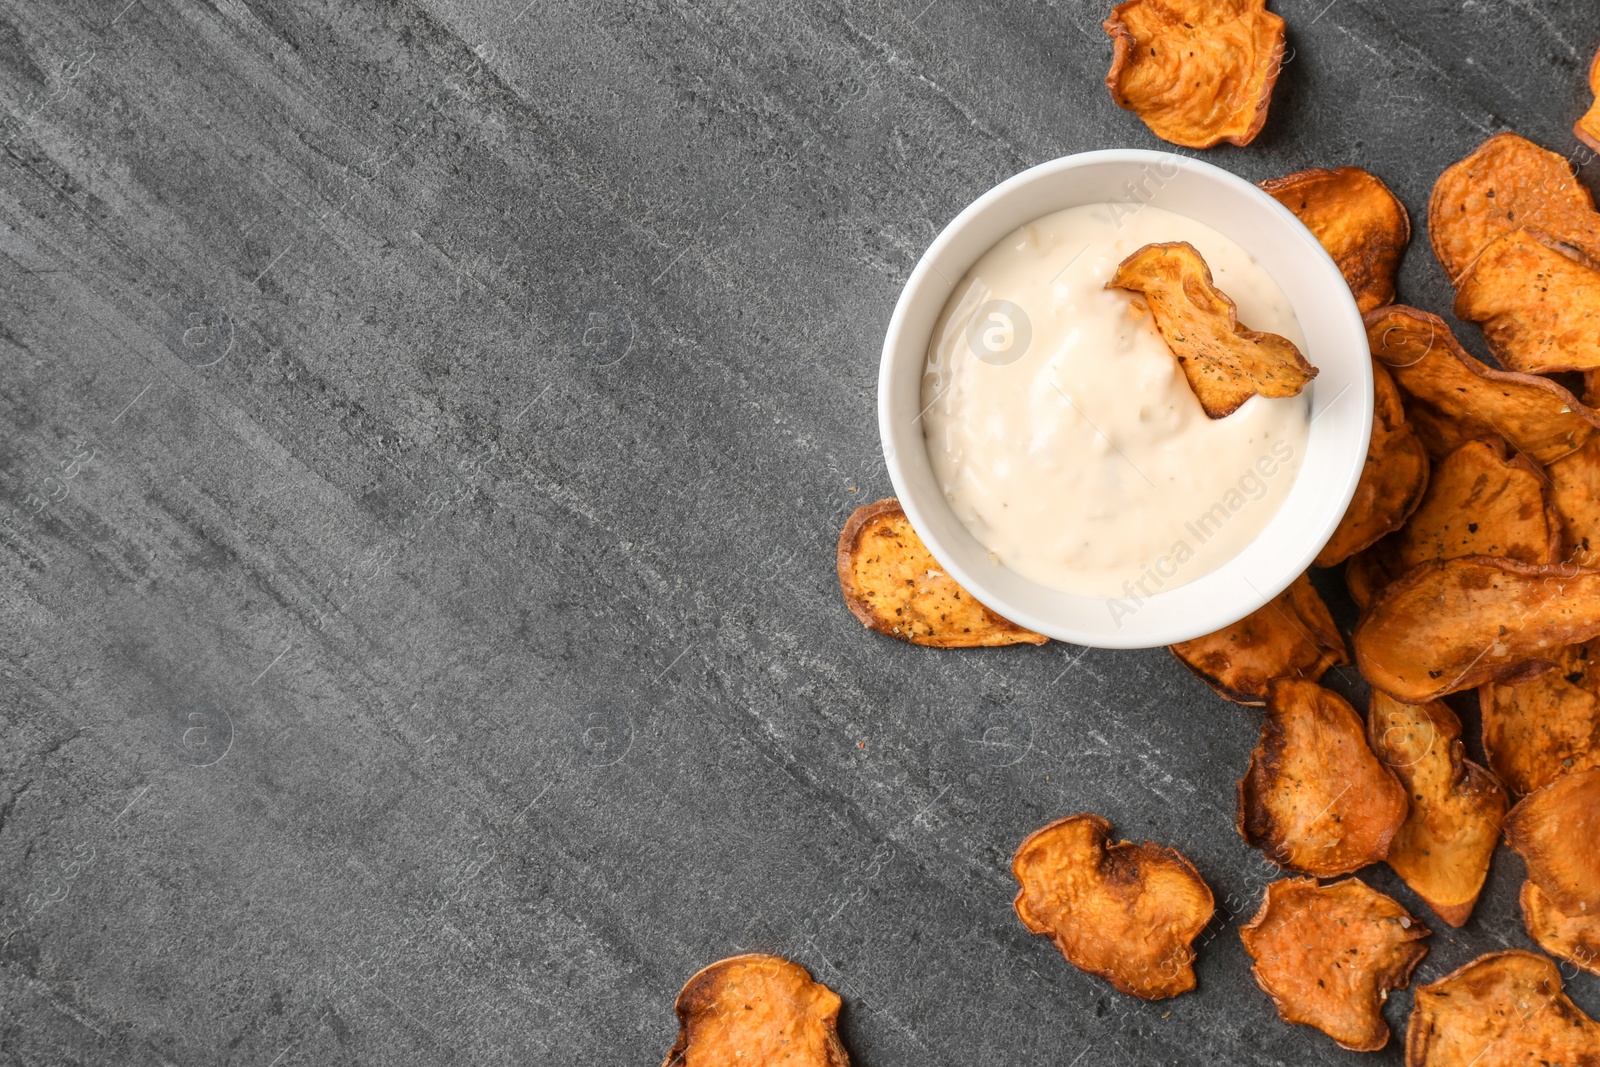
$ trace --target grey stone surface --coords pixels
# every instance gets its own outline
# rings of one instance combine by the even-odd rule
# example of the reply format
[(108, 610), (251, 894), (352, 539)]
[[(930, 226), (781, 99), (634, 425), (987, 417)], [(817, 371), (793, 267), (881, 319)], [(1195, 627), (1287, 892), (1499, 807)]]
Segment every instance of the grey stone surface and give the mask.
[[(0, 0), (0, 649), (0, 1060), (8, 1064), (656, 1064), (673, 1038), (672, 996), (700, 965), (746, 949), (789, 954), (845, 996), (845, 1038), (858, 1064), (1353, 1063), (1318, 1032), (1284, 1026), (1252, 982), (1235, 931), (1273, 875), (1233, 832), (1233, 789), (1257, 733), (1257, 715), (1216, 699), (1163, 652), (1112, 653), (1061, 646), (939, 654), (863, 632), (839, 602), (833, 544), (848, 511), (889, 491), (873, 424), (876, 353), (897, 290), (938, 226), (1003, 176), (1072, 150), (1160, 144), (1104, 91), (1106, 2), (458, 0), (295, 4), (260, 0)], [(1418, 223), (1434, 176), (1492, 131), (1509, 126), (1587, 165), (1568, 129), (1587, 101), (1582, 74), (1598, 39), (1589, 4), (1280, 0), (1293, 51), (1259, 142), (1205, 156), (1254, 180), (1310, 166), (1363, 163), (1390, 181)], [(1081, 809), (1189, 853), (1224, 904), (1199, 956), (1199, 992), (1148, 1006), (1075, 971), (1011, 915), (1010, 850), (1032, 828)], [(1431, 980), (1487, 949), (1527, 944), (1514, 902), (1521, 864), (1502, 850), (1480, 911), (1463, 931), (1437, 930), (1418, 977)], [(1403, 298), (1445, 311), (1446, 281), (1420, 238), (1405, 259)], [(1597, 980), (1578, 977), (1571, 994), (1600, 1011)], [(1386, 869), (1368, 877), (1420, 910)], [(1386, 1012), (1402, 1026), (1409, 992)]]

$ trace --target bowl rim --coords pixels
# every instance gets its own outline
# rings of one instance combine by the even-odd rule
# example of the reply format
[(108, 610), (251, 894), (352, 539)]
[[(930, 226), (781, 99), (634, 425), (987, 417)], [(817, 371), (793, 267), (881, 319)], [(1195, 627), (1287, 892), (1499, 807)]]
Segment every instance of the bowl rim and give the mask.
[[(935, 264), (992, 206), (1034, 185), (1073, 170), (1102, 165), (1176, 165), (1173, 181), (1184, 172), (1228, 185), (1259, 201), (1265, 210), (1299, 238), (1316, 271), (1322, 272), (1330, 300), (1341, 301), (1362, 338), (1366, 337), (1361, 313), (1336, 263), (1301, 220), (1257, 185), (1217, 165), (1172, 151), (1141, 149), (1100, 149), (1058, 157), (1012, 175), (975, 199), (943, 228), (920, 257), (899, 294), (881, 350), (877, 389), (880, 444), (893, 488), (908, 519), (940, 566), (980, 603), (1013, 622), (1056, 640), (1085, 646), (1117, 649), (1157, 647), (1194, 639), (1234, 623), (1272, 600), (1306, 571), (1336, 529), (1358, 486), (1370, 438), (1374, 402), (1371, 363), (1361, 358), (1354, 382), (1328, 401), (1322, 411), (1332, 407), (1349, 388), (1362, 385), (1359, 441), (1351, 439), (1360, 461), (1349, 464), (1340, 482), (1324, 486), (1317, 499), (1339, 501), (1321, 532), (1288, 558), (1298, 561), (1264, 583), (1248, 582), (1250, 592), (1231, 601), (1224, 599), (1192, 621), (1175, 621), (1134, 634), (1066, 625), (1010, 601), (981, 576), (961, 564), (959, 554), (948, 550), (926, 513), (932, 508), (950, 509), (939, 493), (918, 496), (895, 449), (893, 425), (894, 375), (903, 362), (913, 357), (903, 337), (915, 298), (938, 279), (946, 282), (946, 298), (956, 285)], [(1140, 604), (1155, 603), (1230, 566), (1225, 563), (1207, 574), (1154, 594)], [(1276, 512), (1233, 561), (1255, 552), (1278, 517)], [(926, 339), (913, 355), (920, 362), (926, 360)], [(1294, 475), (1297, 483), (1308, 472), (1304, 461)], [(1054, 594), (1060, 592), (1032, 581), (1028, 583)], [(956, 277), (963, 277), (971, 262), (967, 262)], [(1290, 506), (1286, 495), (1278, 512)], [(950, 519), (965, 529), (951, 511)]]

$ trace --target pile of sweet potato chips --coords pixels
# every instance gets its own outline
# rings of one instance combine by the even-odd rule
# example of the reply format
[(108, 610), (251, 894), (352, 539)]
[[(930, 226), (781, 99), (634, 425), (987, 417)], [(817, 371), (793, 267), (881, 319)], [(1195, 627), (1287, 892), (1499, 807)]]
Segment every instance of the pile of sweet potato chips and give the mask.
[[(1563, 161), (1505, 133), (1441, 176), (1430, 211), (1430, 240), (1471, 307), (1498, 309), (1484, 320), (1486, 342), (1512, 370), (1497, 369), (1468, 354), (1437, 315), (1393, 303), (1395, 271), (1411, 230), (1405, 211), (1379, 178), (1359, 169), (1313, 170), (1263, 184), (1325, 243), (1364, 312), (1374, 371), (1374, 419), (1367, 463), (1348, 511), (1315, 563), (1340, 567), (1361, 615), (1349, 644), (1306, 574), (1256, 612), (1215, 633), (1171, 647), (1173, 655), (1224, 699), (1263, 708), (1261, 738), (1238, 785), (1237, 832), (1273, 864), (1301, 877), (1269, 883), (1257, 917), (1241, 929), (1258, 980), (1286, 1021), (1313, 1025), (1350, 1050), (1379, 1049), (1390, 1035), (1378, 1009), (1424, 956), (1427, 930), (1396, 901), (1356, 880), (1319, 884), (1385, 861), (1442, 922), (1458, 927), (1469, 920), (1503, 834), (1529, 865), (1521, 900), (1529, 936), (1549, 954), (1600, 974), (1600, 566), (1600, 417), (1548, 371), (1600, 368), (1581, 345), (1585, 330), (1549, 325), (1600, 300), (1600, 271), (1588, 276), (1586, 242), (1600, 250), (1600, 216)], [(1140, 998), (1171, 997), (1194, 987), (1193, 942), (1213, 915), (1212, 893), (1192, 863), (1168, 847), (1111, 842), (1109, 822), (1079, 813), (1031, 834), (1015, 853), (1016, 912), (1029, 930), (1050, 936), (1071, 963)], [(1293, 395), (1316, 373), (1284, 339), (1242, 328), (1191, 246), (1151, 244), (1126, 259), (1110, 284), (1140, 292), (1209, 416), (1223, 417), (1253, 395)], [(951, 648), (1044, 642), (973, 601), (929, 555), (894, 500), (858, 508), (839, 540), (838, 569), (847, 604), (867, 626), (917, 644)], [(1407, 1044), (1409, 1063), (1465, 1067), (1455, 1055), (1497, 1041), (1514, 1050), (1565, 1048), (1567, 1030), (1510, 1031), (1502, 1006), (1528, 986), (1565, 1006), (1558, 982), (1516, 952), (1487, 957), (1419, 993)], [(1460, 715), (1443, 698), (1477, 689), (1488, 768), (1467, 758)], [(1366, 717), (1318, 680), (1353, 661), (1373, 689)], [(1593, 1040), (1595, 1024), (1577, 1012), (1567, 1021), (1579, 1041)], [(1561, 277), (1591, 288), (1575, 295), (1550, 289)], [(1537, 219), (1550, 229), (1533, 234), (1519, 225)]]
[[(1367, 465), (1343, 522), (1315, 562), (1321, 568), (1344, 564), (1347, 588), (1361, 613), (1352, 638), (1355, 664), (1373, 690), (1361, 747), (1331, 694), (1313, 700), (1325, 664), (1340, 664), (1343, 640), (1319, 637), (1304, 590), (1211, 637), (1174, 646), (1173, 653), (1225, 695), (1215, 678), (1247, 673), (1253, 687), (1276, 669), (1260, 746), (1240, 784), (1240, 833), (1285, 869), (1328, 877), (1381, 857), (1442, 921), (1458, 927), (1469, 919), (1502, 836), (1525, 859), (1528, 879), (1521, 892), (1525, 924), (1533, 941), (1552, 956), (1600, 974), (1600, 416), (1579, 398), (1593, 399), (1600, 377), (1600, 216), (1589, 193), (1560, 158), (1513, 134), (1500, 134), (1439, 177), (1430, 204), (1429, 241), (1457, 291), (1456, 316), (1483, 326), (1484, 342), (1505, 369), (1472, 357), (1438, 316), (1392, 303), (1362, 304), (1375, 368), (1374, 424)], [(1600, 1061), (1600, 1029), (1563, 996), (1557, 969), (1541, 957), (1515, 951), (1486, 957), (1418, 992), (1407, 1040), (1408, 1065)], [(1348, 918), (1330, 931), (1311, 918), (1280, 919), (1294, 930), (1278, 948), (1262, 932), (1272, 929), (1272, 903), (1294, 899), (1304, 906), (1334, 888), (1273, 883), (1260, 916), (1245, 931), (1259, 978), (1283, 1016), (1321, 1028), (1346, 1048), (1376, 1048), (1388, 1034), (1359, 1025), (1375, 991), (1401, 984), (1423, 949)], [(1390, 264), (1409, 227), (1391, 219), (1380, 183), (1348, 176), (1338, 194), (1321, 193), (1347, 170), (1264, 184), (1324, 241), (1360, 302), (1375, 280), (1364, 264)], [(1365, 946), (1390, 944), (1386, 965), (1320, 973), (1315, 953), (1348, 941), (1357, 957)], [(1444, 698), (1476, 689), (1487, 768), (1466, 758), (1461, 719)], [(1344, 209), (1291, 191), (1299, 184), (1323, 194), (1343, 196)], [(1249, 647), (1230, 657), (1240, 632), (1251, 634)], [(1307, 646), (1327, 645), (1328, 659), (1311, 659)], [(1278, 648), (1277, 661), (1263, 666), (1261, 648)], [(1591, 371), (1581, 385), (1562, 372)]]
[[(1256, 980), (1286, 1022), (1314, 1026), (1347, 1050), (1379, 1050), (1391, 1036), (1380, 1009), (1425, 957), (1429, 929), (1396, 900), (1349, 875), (1383, 861), (1444, 924), (1468, 923), (1503, 837), (1527, 867), (1520, 899), (1527, 936), (1548, 955), (1600, 976), (1600, 416), (1591, 406), (1600, 396), (1600, 211), (1564, 159), (1512, 133), (1498, 134), (1439, 176), (1428, 207), (1429, 244), (1456, 292), (1455, 316), (1478, 325), (1498, 368), (1469, 354), (1437, 315), (1396, 303), (1395, 274), (1411, 233), (1407, 211), (1378, 177), (1356, 167), (1308, 170), (1261, 184), (1320, 240), (1344, 275), (1366, 324), (1374, 378), (1374, 418), (1366, 465), (1345, 517), (1315, 559), (1315, 568), (1339, 568), (1360, 616), (1348, 643), (1307, 572), (1249, 617), (1170, 651), (1223, 699), (1262, 708), (1260, 738), (1237, 785), (1237, 833), (1289, 876), (1268, 883), (1255, 916), (1239, 928)], [(1113, 840), (1109, 820), (1081, 812), (1030, 833), (1014, 853), (1015, 913), (1029, 931), (1049, 937), (1071, 964), (1138, 998), (1165, 999), (1195, 988), (1195, 941), (1215, 916), (1214, 896), (1196, 866), (1172, 847)], [(1104, 23), (1116, 49), (1107, 83), (1117, 103), (1136, 112), (1160, 136), (1181, 145), (1248, 144), (1261, 128), (1283, 55), (1284, 23), (1259, 0), (1127, 0)], [(1600, 1067), (1600, 1027), (1564, 995), (1561, 973), (1548, 957), (1519, 949), (1485, 955), (1416, 990), (1404, 1044), (1407, 1067), (1567, 1064)], [(1209, 417), (1222, 418), (1254, 395), (1293, 396), (1317, 373), (1286, 339), (1246, 329), (1190, 245), (1149, 244), (1123, 262), (1111, 284), (1139, 292)], [(692, 977), (677, 1001), (681, 1032), (666, 1064), (774, 1061), (809, 1067), (847, 1067), (835, 1028), (840, 999), (796, 964), (771, 956), (737, 956)], [(1046, 643), (977, 602), (930, 555), (894, 499), (856, 509), (838, 540), (837, 571), (847, 607), (867, 627), (916, 645), (950, 648)], [(1352, 662), (1372, 689), (1365, 716), (1321, 680)], [(1600, 151), (1600, 100), (1575, 125), (1579, 139)], [(1486, 767), (1468, 758), (1462, 718), (1477, 715)], [(1600, 55), (1589, 86), (1600, 97)]]
[[(1239, 787), (1239, 833), (1285, 870), (1328, 878), (1383, 859), (1442, 921), (1457, 927), (1469, 920), (1502, 835), (1527, 865), (1521, 900), (1528, 935), (1545, 953), (1600, 974), (1600, 551), (1600, 416), (1578, 397), (1594, 398), (1600, 378), (1600, 213), (1566, 161), (1512, 134), (1500, 134), (1440, 176), (1430, 203), (1429, 234), (1436, 256), (1457, 289), (1456, 316), (1477, 323), (1502, 370), (1469, 355), (1438, 316), (1393, 303), (1392, 272), (1409, 229), (1377, 180), (1345, 167), (1263, 184), (1308, 224), (1340, 265), (1365, 315), (1375, 379), (1373, 434), (1360, 488), (1316, 565), (1340, 565), (1360, 614), (1351, 643), (1357, 668), (1373, 689), (1366, 721), (1316, 682), (1326, 669), (1346, 663), (1344, 641), (1306, 579), (1246, 620), (1171, 651), (1229, 700), (1267, 704), (1262, 740)], [(1348, 1049), (1379, 1048), (1389, 1035), (1375, 1009), (1389, 989), (1403, 985), (1422, 953), (1420, 926), (1384, 895), (1350, 879), (1327, 887), (1311, 881), (1272, 883), (1259, 915), (1242, 931), (1260, 982), (1287, 1021), (1317, 1026)], [(1600, 1028), (1564, 997), (1556, 967), (1529, 952), (1487, 956), (1418, 991), (1407, 1040), (1408, 1067), (1524, 1062), (1600, 1063)], [(1487, 768), (1466, 758), (1460, 716), (1444, 699), (1476, 689)]]

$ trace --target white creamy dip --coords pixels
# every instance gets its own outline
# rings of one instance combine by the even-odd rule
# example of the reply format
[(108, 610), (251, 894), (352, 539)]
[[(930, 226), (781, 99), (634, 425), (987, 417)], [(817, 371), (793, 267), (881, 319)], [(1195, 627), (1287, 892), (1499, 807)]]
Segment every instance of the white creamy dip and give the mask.
[(1260, 532), (1287, 496), (1299, 468), (1308, 432), (1307, 395), (1278, 400), (1253, 397), (1229, 417), (1207, 418), (1138, 294), (1104, 287), (1121, 261), (1148, 242), (1188, 241), (1204, 256), (1217, 287), (1235, 301), (1242, 325), (1284, 336), (1305, 352), (1306, 344), (1288, 301), (1273, 279), (1238, 244), (1202, 223), (1166, 210), (1107, 203), (1059, 211), (1015, 230), (978, 260), (956, 286), (934, 330), (922, 385), (924, 435), (935, 475), (958, 517), (1000, 563), (1037, 582), (1079, 595), (1139, 598), (1192, 581), (1230, 560)]

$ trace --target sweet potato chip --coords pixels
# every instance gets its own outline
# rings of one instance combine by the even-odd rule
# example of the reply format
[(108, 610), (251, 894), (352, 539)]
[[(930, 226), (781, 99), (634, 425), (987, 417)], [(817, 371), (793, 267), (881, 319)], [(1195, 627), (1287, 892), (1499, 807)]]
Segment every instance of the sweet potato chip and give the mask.
[(1441, 979), (1417, 988), (1406, 1040), (1406, 1067), (1595, 1067), (1600, 1064), (1600, 1027), (1565, 997), (1559, 972), (1554, 962), (1527, 950), (1510, 950), (1484, 955)]
[(1492, 354), (1509, 370), (1531, 373), (1584, 370), (1600, 366), (1600, 270), (1574, 250), (1537, 231), (1525, 229), (1505, 233), (1490, 243), (1461, 279), (1453, 310), (1459, 319), (1479, 323)]
[(1509, 455), (1504, 441), (1496, 437), (1465, 442), (1437, 464), (1422, 502), (1405, 526), (1390, 541), (1401, 572), (1425, 560), (1480, 555), (1503, 557), (1527, 563), (1554, 563), (1560, 559), (1560, 521), (1544, 500), (1545, 474), (1525, 457)]
[(1514, 133), (1504, 132), (1491, 137), (1469, 156), (1445, 170), (1435, 184), (1429, 204), (1429, 233), (1434, 252), (1453, 283), (1458, 281), (1488, 244), (1502, 233), (1526, 227), (1535, 228), (1600, 259), (1600, 219), (1589, 191), (1577, 180), (1568, 161)]
[(1547, 464), (1580, 448), (1600, 427), (1600, 416), (1580, 403), (1572, 394), (1547, 378), (1491, 369), (1461, 349), (1445, 323), (1435, 315), (1398, 305), (1369, 312), (1365, 317), (1372, 354), (1386, 365), (1408, 400), (1405, 409), (1432, 457), (1439, 460), (1470, 439), (1499, 435), (1536, 463)]
[(1439, 700), (1419, 705), (1402, 704), (1380, 691), (1374, 691), (1368, 717), (1368, 737), (1374, 751), (1408, 790), (1410, 811), (1391, 844), (1385, 861), (1445, 923), (1458, 928), (1469, 918), (1484, 884), (1508, 804), (1505, 790), (1488, 770), (1464, 758), (1460, 721), (1452, 710)]
[(849, 1060), (835, 1030), (841, 999), (824, 985), (815, 982), (804, 968), (779, 956), (748, 954), (722, 960), (696, 973), (684, 986), (674, 1005), (680, 1024), (677, 1038), (663, 1067), (732, 1067), (736, 1064), (782, 1064), (797, 1067), (849, 1067)]
[(1404, 702), (1419, 703), (1493, 680), (1511, 686), (1552, 669), (1558, 649), (1600, 635), (1600, 570), (1531, 565), (1483, 555), (1422, 563), (1385, 588), (1357, 625), (1353, 639), (1358, 667), (1371, 684)]
[(838, 545), (837, 566), (842, 591), (849, 610), (868, 628), (919, 645), (943, 648), (989, 647), (1019, 644), (1045, 644), (1048, 638), (1014, 624), (991, 611), (960, 587), (926, 549), (895, 498), (888, 498), (856, 509), (844, 527)]
[(1525, 927), (1531, 938), (1548, 954), (1567, 961), (1592, 974), (1600, 977), (1600, 914), (1582, 917), (1568, 916), (1556, 909), (1547, 896), (1531, 881), (1525, 881), (1520, 894)]
[(1595, 98), (1587, 112), (1575, 123), (1574, 133), (1583, 143), (1596, 152), (1600, 152), (1600, 52), (1597, 52), (1591, 63), (1588, 73), (1588, 82), (1591, 93)]
[(1368, 748), (1361, 718), (1342, 697), (1311, 682), (1281, 678), (1270, 685), (1260, 741), (1252, 753), (1245, 777), (1239, 781), (1237, 826), (1244, 839), (1286, 870), (1325, 878), (1344, 875), (1384, 858), (1408, 811), (1405, 788)]
[(1486, 684), (1479, 690), (1483, 745), (1491, 767), (1511, 791), (1527, 796), (1570, 771), (1600, 767), (1600, 640), (1559, 649), (1552, 657), (1557, 668), (1520, 685)]
[(1293, 343), (1278, 335), (1252, 331), (1238, 323), (1234, 301), (1214, 286), (1210, 270), (1199, 252), (1187, 241), (1147, 244), (1124, 259), (1106, 287), (1138, 291), (1145, 296), (1157, 328), (1181, 366), (1207, 417), (1218, 420), (1232, 413), (1254, 394), (1275, 398), (1297, 396), (1318, 370), (1307, 362)]
[(1208, 148), (1224, 140), (1239, 146), (1250, 144), (1264, 123), (1284, 52), (1284, 20), (1266, 10), (1265, 0), (1130, 0), (1115, 7), (1102, 25), (1114, 45), (1113, 62), (1105, 80), (1115, 104), (1136, 113), (1157, 136), (1171, 143), (1193, 148)]
[(1363, 313), (1392, 302), (1395, 295), (1395, 275), (1410, 235), (1409, 218), (1402, 204), (1378, 177), (1360, 168), (1348, 166), (1332, 170), (1318, 168), (1259, 183), (1261, 187), (1300, 219), (1335, 260)]
[(1150, 843), (1110, 842), (1111, 824), (1096, 814), (1079, 814), (1057, 820), (1027, 837), (1017, 850), (1011, 867), (1020, 889), (1013, 903), (1018, 916), (1029, 932), (1050, 936), (1067, 960), (1079, 969), (1106, 979), (1118, 990), (1149, 1000), (1171, 997), (1195, 987), (1192, 943), (1215, 912), (1213, 894), (1192, 864), (1177, 851)]
[(1330, 667), (1350, 663), (1346, 642), (1307, 575), (1303, 574), (1272, 601), (1235, 624), (1207, 636), (1169, 646), (1175, 657), (1225, 699), (1248, 705), (1265, 704), (1268, 683), (1277, 677), (1297, 677), (1315, 681)]
[(1560, 521), (1562, 537), (1562, 561), (1583, 566), (1600, 566), (1600, 435), (1591, 439), (1579, 450), (1549, 465), (1546, 470), (1549, 480), (1548, 492), (1551, 505)]
[(1405, 417), (1400, 392), (1384, 365), (1374, 358), (1374, 415), (1366, 462), (1356, 490), (1341, 522), (1314, 562), (1318, 567), (1331, 567), (1370, 546), (1391, 531), (1399, 528), (1420, 503), (1429, 481), (1428, 455), (1414, 427)]
[(1395, 900), (1353, 878), (1322, 887), (1310, 879), (1282, 879), (1269, 885), (1257, 914), (1239, 931), (1246, 950), (1254, 962), (1251, 970), (1259, 986), (1272, 998), (1284, 1022), (1317, 1027), (1346, 1049), (1372, 1052), (1385, 1046), (1391, 1033), (1380, 1012), (1390, 990), (1407, 986), (1411, 972), (1428, 950), (1419, 941), (1431, 933)]
[(1505, 834), (1509, 845), (1523, 857), (1528, 869), (1528, 876), (1562, 914), (1582, 918), (1600, 916), (1600, 768), (1565, 774), (1518, 802), (1505, 819)]

